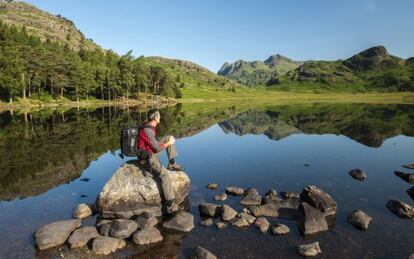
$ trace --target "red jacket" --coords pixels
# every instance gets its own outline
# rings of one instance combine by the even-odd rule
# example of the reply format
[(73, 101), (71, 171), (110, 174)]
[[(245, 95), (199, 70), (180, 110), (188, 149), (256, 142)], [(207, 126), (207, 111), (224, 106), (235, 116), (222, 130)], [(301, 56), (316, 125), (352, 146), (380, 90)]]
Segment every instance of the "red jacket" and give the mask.
[(160, 152), (161, 150), (165, 148), (165, 144), (160, 144), (156, 139), (157, 133), (156, 128), (152, 126), (148, 123), (145, 123), (141, 128), (138, 134), (138, 138), (136, 144), (138, 149), (144, 150), (149, 152), (151, 154)]

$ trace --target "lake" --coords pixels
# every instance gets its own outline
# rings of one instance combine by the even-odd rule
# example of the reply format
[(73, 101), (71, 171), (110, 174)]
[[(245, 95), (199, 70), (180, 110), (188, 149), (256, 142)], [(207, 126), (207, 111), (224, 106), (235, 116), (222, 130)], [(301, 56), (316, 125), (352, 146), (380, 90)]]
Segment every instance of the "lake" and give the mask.
[[(300, 258), (296, 250), (297, 245), (319, 240), (322, 252), (319, 258), (407, 258), (414, 250), (413, 234), (414, 220), (404, 220), (391, 213), (385, 205), (388, 200), (395, 199), (414, 205), (414, 201), (405, 191), (413, 186), (394, 176), (394, 170), (401, 170), (412, 174), (414, 170), (405, 169), (400, 166), (414, 162), (414, 105), (334, 104), (297, 104), (281, 105), (269, 104), (230, 105), (186, 104), (162, 109), (160, 133), (176, 135), (179, 154), (177, 161), (183, 165), (191, 180), (190, 211), (195, 217), (196, 227), (186, 235), (168, 234), (161, 244), (140, 247), (130, 244), (124, 249), (113, 254), (112, 257), (162, 258), (185, 258), (190, 255), (193, 247), (201, 245), (221, 258)], [(40, 227), (50, 222), (69, 218), (78, 203), (94, 203), (102, 188), (117, 168), (130, 159), (120, 158), (119, 137), (121, 127), (127, 125), (140, 125), (145, 119), (145, 110), (105, 107), (96, 109), (49, 110), (27, 112), (0, 112), (0, 231), (2, 239), (0, 243), (0, 258), (48, 258), (63, 255), (67, 257), (93, 257), (83, 249), (71, 253), (66, 246), (40, 252), (35, 249), (32, 234)], [(202, 202), (225, 203), (241, 212), (240, 198), (231, 196), (224, 202), (214, 202), (214, 195), (223, 192), (226, 186), (255, 187), (263, 195), (271, 188), (281, 191), (301, 192), (304, 186), (313, 184), (333, 196), (338, 205), (335, 223), (328, 231), (311, 237), (301, 237), (296, 221), (278, 218), (268, 218), (271, 223), (284, 223), (292, 230), (287, 236), (273, 236), (269, 231), (264, 235), (253, 225), (244, 229), (237, 229), (231, 226), (219, 230), (215, 226), (205, 227), (199, 225), (198, 204)], [(367, 231), (360, 231), (351, 226), (346, 219), (353, 210), (360, 208), (374, 218)], [(354, 179), (347, 173), (356, 167), (366, 171), (368, 178), (361, 182)], [(219, 190), (208, 190), (206, 184), (219, 183)], [(95, 218), (83, 220), (83, 225), (94, 225)], [(165, 153), (162, 162), (167, 164)]]

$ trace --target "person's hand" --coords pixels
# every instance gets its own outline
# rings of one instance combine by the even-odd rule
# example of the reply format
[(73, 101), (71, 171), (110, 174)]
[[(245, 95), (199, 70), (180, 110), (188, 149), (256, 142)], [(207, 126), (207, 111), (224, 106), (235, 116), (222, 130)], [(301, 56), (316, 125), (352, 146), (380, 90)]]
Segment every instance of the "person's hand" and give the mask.
[(169, 140), (169, 144), (171, 145), (175, 144), (175, 139), (172, 135)]

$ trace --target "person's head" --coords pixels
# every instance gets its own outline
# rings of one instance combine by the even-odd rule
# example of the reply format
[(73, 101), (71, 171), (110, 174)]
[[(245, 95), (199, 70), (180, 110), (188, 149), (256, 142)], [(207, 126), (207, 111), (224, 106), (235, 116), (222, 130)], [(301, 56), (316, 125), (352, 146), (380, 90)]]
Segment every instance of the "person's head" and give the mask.
[(154, 121), (158, 124), (160, 123), (160, 117), (161, 119), (160, 113), (158, 109), (153, 109), (149, 110), (147, 114), (147, 118), (149, 122)]

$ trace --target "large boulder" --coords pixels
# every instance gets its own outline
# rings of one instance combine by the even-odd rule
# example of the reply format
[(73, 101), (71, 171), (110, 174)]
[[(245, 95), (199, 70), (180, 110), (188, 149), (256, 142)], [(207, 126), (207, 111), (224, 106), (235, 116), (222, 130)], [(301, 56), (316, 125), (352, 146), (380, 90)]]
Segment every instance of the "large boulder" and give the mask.
[[(162, 185), (159, 177), (149, 172), (135, 161), (129, 161), (117, 170), (103, 188), (97, 200), (97, 209), (100, 217), (105, 218), (123, 218), (128, 219), (135, 215), (147, 212), (157, 216), (162, 216), (162, 198), (160, 190)], [(178, 171), (169, 171), (172, 182), (172, 187), (175, 193), (176, 203), (179, 204), (183, 202), (188, 195), (190, 187), (190, 179), (184, 172)]]
[(61, 245), (65, 243), (71, 233), (76, 229), (81, 226), (81, 219), (74, 219), (72, 220), (67, 220), (54, 222), (46, 225), (42, 227), (34, 233), (34, 237), (36, 245), (40, 250), (42, 250)]
[(337, 205), (330, 195), (326, 193), (316, 186), (310, 185), (304, 188), (302, 193), (301, 193), (300, 197), (302, 201), (306, 202), (319, 210), (326, 216), (330, 216), (336, 214)]

